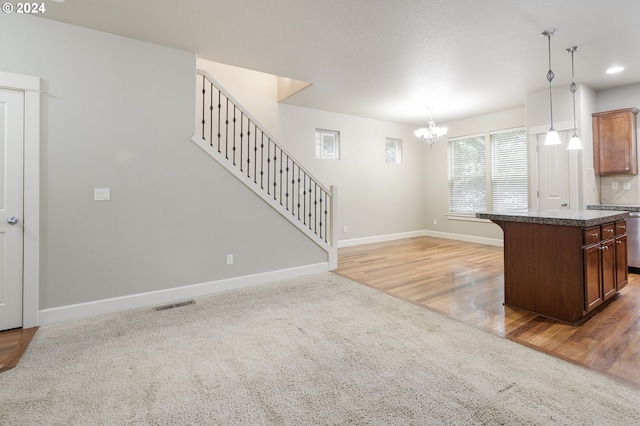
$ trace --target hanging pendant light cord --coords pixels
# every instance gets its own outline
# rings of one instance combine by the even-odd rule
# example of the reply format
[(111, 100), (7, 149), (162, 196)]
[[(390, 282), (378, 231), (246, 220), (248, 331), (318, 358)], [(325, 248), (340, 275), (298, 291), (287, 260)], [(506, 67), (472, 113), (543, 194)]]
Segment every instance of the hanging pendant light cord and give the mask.
[(547, 74), (547, 78), (549, 82), (549, 88), (550, 96), (549, 94), (550, 104), (550, 111), (551, 125), (550, 130), (555, 130), (553, 124), (553, 113), (552, 90), (552, 81), (554, 78), (554, 74), (551, 67), (551, 38), (552, 32), (547, 32), (548, 43), (548, 47), (549, 69)]
[(577, 125), (576, 112), (575, 93), (577, 89), (577, 87), (575, 83), (574, 66), (574, 53), (577, 49), (577, 47), (573, 47), (575, 48), (571, 48), (571, 52), (572, 74), (572, 83), (570, 86), (570, 91), (572, 92), (573, 96), (573, 107), (574, 129), (574, 137), (577, 136)]

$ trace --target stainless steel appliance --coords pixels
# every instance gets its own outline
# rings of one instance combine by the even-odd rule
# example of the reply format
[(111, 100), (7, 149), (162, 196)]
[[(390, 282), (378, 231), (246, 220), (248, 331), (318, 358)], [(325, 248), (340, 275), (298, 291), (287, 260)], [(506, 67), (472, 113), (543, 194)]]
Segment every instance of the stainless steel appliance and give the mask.
[(627, 230), (628, 262), (629, 272), (640, 273), (640, 212), (635, 212), (630, 212), (626, 222)]

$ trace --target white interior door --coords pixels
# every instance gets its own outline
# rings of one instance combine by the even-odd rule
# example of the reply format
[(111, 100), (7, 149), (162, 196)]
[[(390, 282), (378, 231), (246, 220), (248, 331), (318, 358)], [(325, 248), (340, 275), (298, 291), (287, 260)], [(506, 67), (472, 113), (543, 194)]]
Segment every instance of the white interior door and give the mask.
[(24, 93), (20, 91), (6, 90), (0, 89), (0, 271), (0, 330), (6, 330), (22, 326), (23, 292), (23, 228), (22, 224), (23, 212), (23, 156), (24, 128)]
[(538, 208), (542, 210), (553, 210), (566, 209), (570, 208), (570, 189), (569, 166), (569, 156), (566, 148), (568, 139), (568, 131), (558, 131), (562, 144), (547, 146), (544, 145), (546, 134), (531, 135), (536, 139), (537, 152), (538, 198)]

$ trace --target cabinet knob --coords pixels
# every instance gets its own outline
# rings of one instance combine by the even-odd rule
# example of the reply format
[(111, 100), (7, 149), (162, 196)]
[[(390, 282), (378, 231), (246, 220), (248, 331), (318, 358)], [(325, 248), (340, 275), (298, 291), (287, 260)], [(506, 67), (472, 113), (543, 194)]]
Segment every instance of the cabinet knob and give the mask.
[(598, 234), (596, 233), (591, 233), (590, 235), (593, 237), (598, 237)]
[(616, 244), (620, 244), (623, 242), (619, 241), (616, 241)]

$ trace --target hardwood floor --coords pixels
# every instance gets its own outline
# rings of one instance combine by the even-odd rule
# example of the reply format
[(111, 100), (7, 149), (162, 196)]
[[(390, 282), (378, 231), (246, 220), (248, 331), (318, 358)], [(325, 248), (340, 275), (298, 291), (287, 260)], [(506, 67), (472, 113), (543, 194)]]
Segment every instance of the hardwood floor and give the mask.
[(578, 327), (557, 322), (525, 311), (503, 306), (503, 251), (500, 247), (429, 237), (419, 237), (394, 241), (341, 248), (336, 273), (404, 300), (440, 313), (486, 331), (636, 385), (640, 386), (640, 275), (629, 274), (629, 284), (620, 291), (619, 297), (583, 325)]
[(0, 332), (0, 372), (8, 370), (16, 366), (37, 330), (37, 326), (33, 328), (9, 330), (9, 331)]

